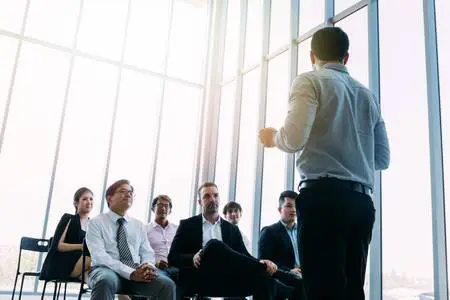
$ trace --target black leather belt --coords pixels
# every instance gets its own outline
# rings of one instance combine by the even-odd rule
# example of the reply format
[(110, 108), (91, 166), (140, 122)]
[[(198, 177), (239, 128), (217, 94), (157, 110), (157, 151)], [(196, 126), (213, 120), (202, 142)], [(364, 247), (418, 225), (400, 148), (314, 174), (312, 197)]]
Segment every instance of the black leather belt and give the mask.
[(345, 189), (354, 191), (371, 196), (372, 196), (372, 189), (358, 182), (337, 179), (335, 178), (322, 178), (318, 179), (312, 180), (307, 180), (301, 181), (298, 187), (299, 190), (306, 188), (328, 188)]

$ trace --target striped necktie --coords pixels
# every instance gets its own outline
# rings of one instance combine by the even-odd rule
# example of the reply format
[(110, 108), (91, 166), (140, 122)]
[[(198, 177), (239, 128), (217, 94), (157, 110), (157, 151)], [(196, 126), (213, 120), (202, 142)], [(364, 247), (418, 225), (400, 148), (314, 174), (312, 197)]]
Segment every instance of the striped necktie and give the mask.
[(128, 266), (132, 268), (137, 268), (138, 264), (133, 261), (132, 255), (129, 248), (127, 240), (127, 232), (125, 226), (125, 219), (120, 217), (117, 221), (119, 225), (119, 226), (117, 230), (117, 245), (119, 253), (119, 258), (121, 262)]

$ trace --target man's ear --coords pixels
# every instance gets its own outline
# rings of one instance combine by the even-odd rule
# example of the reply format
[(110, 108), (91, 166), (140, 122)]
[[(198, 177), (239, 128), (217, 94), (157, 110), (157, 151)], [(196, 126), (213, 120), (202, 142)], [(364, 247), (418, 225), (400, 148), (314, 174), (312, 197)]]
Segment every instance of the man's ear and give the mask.
[(279, 213), (281, 213), (281, 207), (278, 208)]
[(316, 56), (315, 55), (311, 50), (310, 52), (310, 58), (312, 65), (314, 65), (316, 61)]
[(349, 58), (349, 53), (348, 53), (344, 56), (343, 60), (343, 64), (346, 65)]

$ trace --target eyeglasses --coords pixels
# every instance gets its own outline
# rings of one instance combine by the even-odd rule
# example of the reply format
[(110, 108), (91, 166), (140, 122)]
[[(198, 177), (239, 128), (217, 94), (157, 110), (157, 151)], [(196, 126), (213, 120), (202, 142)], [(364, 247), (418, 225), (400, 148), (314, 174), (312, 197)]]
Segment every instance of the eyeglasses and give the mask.
[(115, 192), (117, 193), (124, 194), (122, 195), (128, 194), (133, 197), (134, 196), (134, 192), (131, 190), (120, 190)]
[(168, 204), (162, 203), (158, 203), (155, 205), (159, 208), (167, 208), (167, 209), (171, 206)]

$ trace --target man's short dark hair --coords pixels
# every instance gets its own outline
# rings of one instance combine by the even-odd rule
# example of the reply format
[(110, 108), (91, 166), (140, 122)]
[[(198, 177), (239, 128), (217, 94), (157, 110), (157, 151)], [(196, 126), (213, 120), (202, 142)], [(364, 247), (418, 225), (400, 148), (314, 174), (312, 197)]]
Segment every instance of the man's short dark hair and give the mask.
[(170, 197), (166, 195), (159, 195), (155, 197), (152, 201), (152, 209), (154, 212), (155, 207), (157, 204), (158, 200), (163, 199), (168, 201), (170, 210), (172, 210), (172, 201)]
[(203, 188), (212, 187), (216, 187), (214, 188), (218, 189), (217, 185), (213, 182), (206, 182), (204, 183), (199, 187), (197, 191), (198, 193), (199, 199), (201, 199), (201, 191)]
[(348, 53), (349, 45), (349, 39), (347, 35), (341, 28), (337, 27), (325, 27), (315, 32), (312, 38), (311, 45), (311, 51), (315, 54), (317, 58), (323, 61), (338, 61), (342, 62), (344, 58)]
[[(115, 182), (107, 188), (105, 195), (106, 198), (108, 198), (108, 196), (112, 196), (117, 190), (120, 186), (125, 185), (125, 184), (130, 185), (132, 193), (134, 190), (134, 189), (129, 180), (125, 179), (122, 179)], [(109, 208), (109, 203), (107, 200), (107, 204)]]
[(229, 211), (233, 211), (237, 210), (242, 213), (242, 208), (240, 204), (234, 201), (230, 201), (224, 206), (223, 211), (223, 215), (226, 215)]
[(285, 198), (291, 198), (296, 199), (298, 195), (295, 191), (290, 190), (286, 190), (281, 193), (279, 197), (279, 207), (281, 208), (283, 205), (285, 201)]

